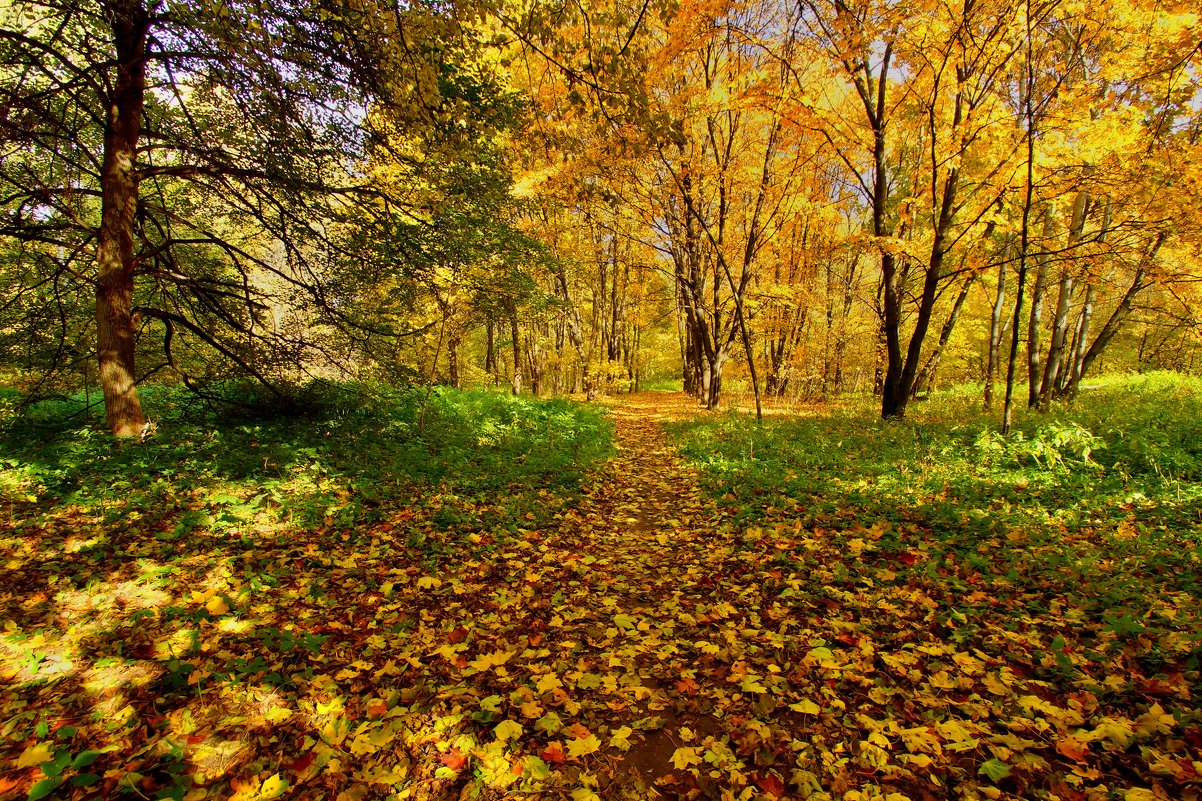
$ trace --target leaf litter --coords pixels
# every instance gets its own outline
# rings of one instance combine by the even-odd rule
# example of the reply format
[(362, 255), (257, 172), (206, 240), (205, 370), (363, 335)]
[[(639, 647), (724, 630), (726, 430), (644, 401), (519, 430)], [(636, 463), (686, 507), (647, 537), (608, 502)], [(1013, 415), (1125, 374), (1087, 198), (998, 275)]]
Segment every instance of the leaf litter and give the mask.
[[(612, 408), (619, 451), (569, 499), (540, 489), (541, 513), (513, 532), (431, 526), (438, 502), (391, 510), (365, 530), (303, 529), (233, 556), (214, 551), (176, 559), (171, 539), (132, 533), (119, 553), (78, 567), (84, 580), (59, 581), (62, 564), (9, 560), (0, 669), (6, 752), (0, 762), (0, 793), (15, 797), (273, 798), (558, 799), (936, 799), (940, 798), (1197, 799), (1202, 771), (1196, 598), (1166, 598), (1157, 609), (1164, 626), (1117, 618), (1087, 642), (1079, 635), (1087, 625), (1066, 595), (1031, 594), (1014, 581), (940, 558), (924, 547), (923, 532), (876, 521), (847, 531), (805, 527), (794, 514), (770, 514), (752, 527), (699, 492), (699, 476), (676, 456), (659, 424), (666, 417), (693, 414), (680, 397), (648, 392)], [(415, 530), (438, 545), (438, 560), (412, 548)]]

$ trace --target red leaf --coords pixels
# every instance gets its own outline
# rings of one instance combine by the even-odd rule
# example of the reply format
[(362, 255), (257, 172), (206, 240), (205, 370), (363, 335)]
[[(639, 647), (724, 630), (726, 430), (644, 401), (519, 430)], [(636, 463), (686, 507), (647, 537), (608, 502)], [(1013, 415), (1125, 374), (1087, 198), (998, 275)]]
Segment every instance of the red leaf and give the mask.
[(784, 795), (785, 788), (782, 779), (772, 772), (764, 776), (756, 776), (755, 783), (761, 790), (774, 796), (780, 797)]
[(440, 762), (445, 766), (457, 771), (461, 770), (467, 762), (467, 756), (461, 752), (458, 748), (452, 748), (450, 751), (440, 757)]
[(311, 751), (293, 761), (289, 769), (296, 773), (302, 773), (312, 764), (315, 759), (315, 753)]
[(541, 752), (540, 756), (545, 762), (558, 764), (562, 764), (566, 762), (567, 758), (564, 752), (561, 744), (556, 742), (549, 745)]

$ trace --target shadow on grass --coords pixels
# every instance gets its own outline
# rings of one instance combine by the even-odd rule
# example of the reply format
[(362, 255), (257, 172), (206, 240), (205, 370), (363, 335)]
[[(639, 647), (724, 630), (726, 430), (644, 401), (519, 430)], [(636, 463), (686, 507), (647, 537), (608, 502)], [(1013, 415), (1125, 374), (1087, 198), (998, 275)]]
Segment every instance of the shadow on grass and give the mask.
[[(0, 449), (0, 501), (8, 508), (0, 530), (5, 631), (0, 637), (4, 750), (17, 759), (0, 776), (0, 794), (64, 797), (70, 792), (177, 798), (213, 794), (266, 799), (288, 784), (344, 774), (361, 786), (401, 784), (410, 773), (441, 786), (461, 782), (459, 769), (435, 777), (446, 742), (476, 736), (469, 720), (447, 722), (455, 706), (424, 683), (419, 656), (404, 646), (417, 630), (436, 638), (439, 574), (445, 566), (505, 547), (570, 500), (584, 471), (611, 452), (609, 425), (598, 410), (563, 402), (541, 402), (487, 393), (403, 393), (384, 398), (356, 392), (303, 416), (231, 417), (191, 406), (181, 396), (161, 390), (147, 393), (147, 406), (159, 429), (146, 443), (120, 443), (70, 417), (72, 402), (47, 404), (9, 421)], [(349, 747), (358, 764), (331, 767)], [(346, 695), (361, 674), (364, 696)]]

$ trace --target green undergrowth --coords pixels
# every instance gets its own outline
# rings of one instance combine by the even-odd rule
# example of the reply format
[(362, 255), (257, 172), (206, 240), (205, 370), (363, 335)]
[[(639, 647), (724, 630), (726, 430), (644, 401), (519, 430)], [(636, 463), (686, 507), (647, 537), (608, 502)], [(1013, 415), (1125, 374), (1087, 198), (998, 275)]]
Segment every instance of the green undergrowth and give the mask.
[[(546, 401), (483, 391), (459, 391), (442, 388), (397, 390), (339, 384), (308, 392), (284, 406), (270, 403), (214, 407), (178, 390), (159, 387), (143, 391), (143, 405), (156, 426), (145, 442), (115, 442), (103, 429), (102, 419), (85, 417), (82, 397), (42, 402), (17, 413), (10, 395), (0, 446), (0, 499), (21, 505), (26, 514), (17, 526), (40, 526), (44, 517), (69, 507), (107, 527), (149, 529), (160, 539), (171, 541), (201, 530), (249, 540), (283, 530), (324, 528), (349, 534), (422, 504), (437, 528), (502, 530), (519, 526), (537, 506), (529, 501), (542, 489), (571, 494), (586, 469), (610, 453), (611, 427), (598, 410), (565, 401)], [(226, 394), (247, 401), (245, 388), (233, 387)]]
[[(158, 427), (143, 441), (116, 441), (83, 412), (84, 398), (47, 401), (19, 411), (14, 393), (0, 397), (0, 561), (4, 566), (0, 615), (0, 798), (274, 798), (329, 767), (333, 782), (346, 780), (331, 749), (342, 746), (368, 695), (376, 695), (368, 709), (410, 709), (419, 721), (434, 701), (416, 679), (394, 685), (388, 679), (411, 669), (406, 642), (431, 619), (420, 603), (463, 565), (517, 559), (530, 534), (582, 497), (581, 477), (613, 451), (611, 425), (600, 408), (486, 392), (325, 385), (281, 400), (256, 398), (246, 387), (228, 386), (219, 408), (174, 389), (146, 388), (142, 403)], [(371, 668), (344, 712), (332, 689)], [(313, 715), (328, 719), (319, 763), (306, 724)], [(352, 749), (359, 760), (369, 747), (356, 739)], [(265, 757), (248, 744), (261, 734)], [(338, 797), (315, 789), (309, 797)]]
[[(758, 425), (741, 414), (673, 424), (672, 433), (683, 453), (700, 468), (705, 489), (748, 527), (788, 522), (827, 533), (840, 542), (855, 542), (847, 559), (822, 571), (850, 588), (886, 569), (937, 587), (948, 599), (947, 615), (955, 616), (956, 595), (993, 587), (991, 599), (1025, 597), (1024, 603), (1071, 610), (1106, 636), (1124, 638), (1150, 630), (1188, 632), (1187, 642), (1178, 643), (1196, 671), (1202, 652), (1202, 621), (1197, 613), (1202, 586), (1202, 380), (1164, 373), (1099, 380), (1076, 400), (1045, 413), (1022, 410), (1010, 435), (1001, 434), (998, 416), (980, 413), (980, 387), (963, 387), (912, 405), (905, 421), (881, 422), (868, 403), (805, 417), (770, 420)], [(861, 532), (872, 527), (879, 538), (871, 554), (860, 554)], [(1194, 610), (1174, 620), (1160, 616), (1167, 609)]]

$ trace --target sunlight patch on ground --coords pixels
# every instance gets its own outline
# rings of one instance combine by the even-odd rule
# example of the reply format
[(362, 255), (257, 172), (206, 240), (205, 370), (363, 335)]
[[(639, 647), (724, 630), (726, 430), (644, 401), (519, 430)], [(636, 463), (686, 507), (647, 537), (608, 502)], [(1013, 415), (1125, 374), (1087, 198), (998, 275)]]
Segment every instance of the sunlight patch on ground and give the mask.
[(98, 695), (106, 695), (128, 689), (145, 687), (154, 681), (163, 671), (160, 665), (142, 660), (125, 662), (110, 660), (102, 664), (98, 664), (83, 672), (82, 676), (84, 688), (91, 693)]

